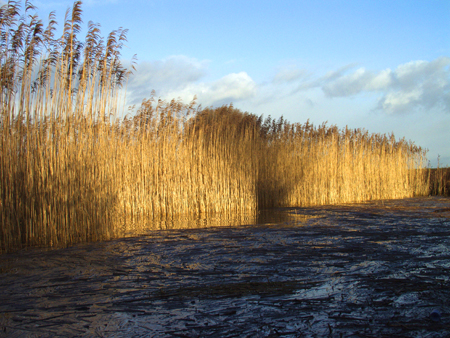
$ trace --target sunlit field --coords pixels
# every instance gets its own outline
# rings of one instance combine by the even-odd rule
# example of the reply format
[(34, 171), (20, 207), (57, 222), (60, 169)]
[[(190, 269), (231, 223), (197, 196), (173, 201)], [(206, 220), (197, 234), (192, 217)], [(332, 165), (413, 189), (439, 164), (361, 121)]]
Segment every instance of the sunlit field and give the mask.
[(57, 25), (54, 14), (50, 15), (49, 25), (45, 27), (30, 4), (10, 2), (2, 7), (0, 13), (0, 101), (1, 118), (0, 163), (0, 252), (4, 253), (28, 246), (59, 247), (78, 242), (103, 240), (118, 237), (125, 227), (161, 219), (217, 213), (235, 214), (273, 207), (307, 206), (422, 196), (430, 193), (430, 174), (426, 167), (426, 151), (409, 141), (389, 135), (371, 134), (363, 129), (341, 129), (336, 126), (293, 123), (280, 119), (265, 118), (238, 110), (231, 105), (214, 108), (202, 108), (196, 102), (162, 101), (153, 93), (131, 114), (126, 114), (126, 85), (130, 72), (122, 66), (120, 51), (126, 40), (126, 30), (113, 31), (103, 40), (98, 25), (90, 23), (84, 41), (77, 38), (81, 27), (81, 2), (77, 1), (67, 13), (61, 36), (55, 36)]

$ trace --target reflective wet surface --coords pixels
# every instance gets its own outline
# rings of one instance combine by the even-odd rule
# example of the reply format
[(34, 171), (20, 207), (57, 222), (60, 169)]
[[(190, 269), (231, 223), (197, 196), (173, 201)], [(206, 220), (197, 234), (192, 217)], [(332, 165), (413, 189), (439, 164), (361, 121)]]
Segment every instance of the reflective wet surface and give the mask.
[(0, 256), (0, 336), (11, 337), (207, 337), (450, 337), (450, 198), (429, 197), (424, 198), (374, 202), (362, 204), (274, 210), (263, 212), (254, 219), (240, 220), (243, 225), (203, 227), (199, 229), (141, 230), (130, 237), (106, 242), (77, 245), (70, 248), (50, 251), (32, 250)]

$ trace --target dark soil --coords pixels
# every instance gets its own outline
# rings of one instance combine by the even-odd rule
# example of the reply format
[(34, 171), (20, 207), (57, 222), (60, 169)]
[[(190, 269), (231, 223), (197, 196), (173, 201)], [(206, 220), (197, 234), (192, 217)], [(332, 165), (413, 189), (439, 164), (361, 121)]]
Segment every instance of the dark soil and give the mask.
[(144, 235), (105, 242), (79, 245), (54, 251), (32, 250), (0, 256), (0, 337), (303, 337), (450, 337), (450, 198), (430, 197), (349, 205), (273, 210), (260, 217), (257, 225), (179, 230), (151, 231)]

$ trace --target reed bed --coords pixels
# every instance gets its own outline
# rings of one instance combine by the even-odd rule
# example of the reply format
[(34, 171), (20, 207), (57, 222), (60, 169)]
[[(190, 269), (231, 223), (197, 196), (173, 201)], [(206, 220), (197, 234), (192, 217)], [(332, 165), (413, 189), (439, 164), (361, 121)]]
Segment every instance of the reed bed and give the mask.
[(27, 1), (22, 9), (20, 2), (10, 1), (0, 9), (0, 82), (0, 212), (1, 216), (0, 252), (4, 253), (28, 246), (44, 246), (59, 247), (78, 242), (102, 240), (120, 236), (124, 229), (151, 221), (216, 213), (238, 214), (271, 207), (345, 203), (378, 199), (399, 198), (429, 194), (429, 184), (424, 166), (426, 151), (403, 139), (397, 141), (393, 135), (370, 134), (363, 130), (339, 129), (335, 126), (290, 123), (282, 119), (276, 120), (242, 112), (230, 105), (203, 109), (193, 101), (187, 104), (174, 100), (167, 102), (156, 98), (154, 94), (142, 102), (136, 113), (123, 118), (126, 84), (130, 72), (120, 62), (120, 51), (126, 40), (126, 30), (119, 29), (110, 33), (105, 41), (100, 35), (99, 26), (90, 21), (84, 43), (76, 38), (81, 28), (81, 1), (77, 1), (66, 14), (61, 37), (55, 37), (56, 25), (55, 15), (51, 12), (47, 28), (33, 12), (33, 6)]

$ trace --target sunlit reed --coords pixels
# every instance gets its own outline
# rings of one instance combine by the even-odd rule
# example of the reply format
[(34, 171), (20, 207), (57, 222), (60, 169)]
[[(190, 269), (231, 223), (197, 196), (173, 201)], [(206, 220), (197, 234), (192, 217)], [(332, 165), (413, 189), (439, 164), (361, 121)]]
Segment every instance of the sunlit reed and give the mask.
[(361, 130), (339, 129), (335, 126), (289, 123), (282, 119), (274, 120), (239, 111), (231, 106), (202, 109), (193, 102), (187, 104), (174, 100), (168, 102), (156, 99), (154, 95), (143, 101), (135, 114), (122, 118), (125, 87), (129, 73), (120, 62), (120, 51), (126, 40), (126, 30), (115, 30), (103, 41), (98, 25), (89, 22), (85, 40), (82, 44), (77, 37), (81, 27), (81, 1), (75, 2), (72, 9), (67, 11), (62, 34), (57, 39), (55, 15), (50, 13), (48, 26), (44, 28), (31, 3), (10, 2), (0, 9), (1, 76), (0, 97), (1, 120), (0, 163), (0, 208), (1, 214), (0, 253), (28, 246), (48, 246), (59, 247), (78, 242), (101, 240), (119, 236), (125, 227), (152, 221), (215, 213), (235, 214), (253, 212), (262, 208), (329, 204), (424, 195), (429, 192), (426, 172), (420, 169), (424, 167), (425, 151), (410, 142)]

